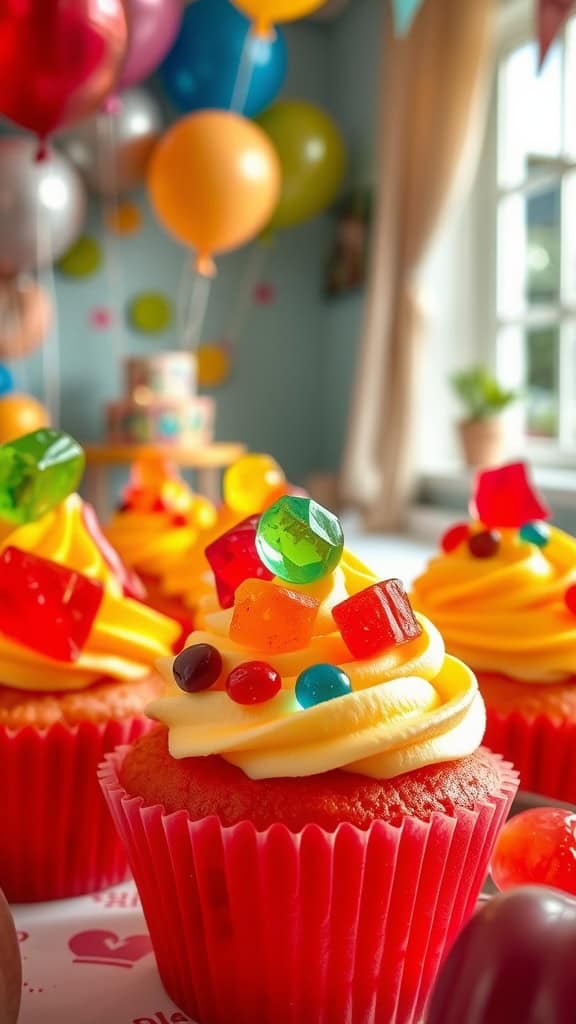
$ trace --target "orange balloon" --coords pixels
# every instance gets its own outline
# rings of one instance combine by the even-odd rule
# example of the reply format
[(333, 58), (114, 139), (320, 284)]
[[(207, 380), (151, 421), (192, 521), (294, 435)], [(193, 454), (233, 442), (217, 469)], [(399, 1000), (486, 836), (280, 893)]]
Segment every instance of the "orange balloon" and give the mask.
[(148, 184), (150, 198), (160, 221), (175, 238), (196, 250), (198, 271), (208, 276), (214, 273), (213, 254), (235, 249), (256, 236), (270, 220), (279, 198), (281, 179), (280, 165), (274, 147), (264, 132), (250, 120), (228, 111), (210, 110), (192, 114), (180, 120), (167, 132), (155, 150), (149, 167)]
[(49, 416), (47, 410), (36, 399), (29, 395), (12, 393), (0, 399), (0, 444), (7, 443), (19, 437), (49, 425)]
[(250, 16), (253, 20), (257, 33), (262, 36), (269, 35), (273, 23), (295, 20), (309, 14), (323, 5), (327, 0), (233, 0), (234, 4), (244, 13)]

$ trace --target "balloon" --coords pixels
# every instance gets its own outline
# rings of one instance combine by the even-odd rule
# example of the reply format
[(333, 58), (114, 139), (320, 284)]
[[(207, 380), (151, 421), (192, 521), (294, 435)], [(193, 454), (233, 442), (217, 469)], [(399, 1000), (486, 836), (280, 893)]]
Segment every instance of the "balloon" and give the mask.
[[(250, 34), (248, 20), (227, 0), (197, 0), (186, 8), (181, 29), (175, 44), (160, 68), (160, 77), (169, 98), (177, 109), (186, 112), (202, 109), (232, 108), (234, 99), (239, 99), (234, 109), (241, 105), (241, 112), (250, 117), (259, 113), (271, 103), (279, 91), (285, 78), (287, 65), (287, 50), (284, 38), (279, 32), (274, 39), (262, 39)], [(242, 76), (246, 73), (246, 88), (242, 88)], [(244, 55), (245, 44), (249, 50)]]
[(10, 393), (14, 390), (14, 378), (9, 368), (2, 364), (0, 364), (0, 397)]
[(13, 393), (0, 398), (0, 445), (8, 442), (18, 437), (49, 425), (49, 416), (47, 411), (41, 403), (29, 395)]
[(58, 140), (70, 159), (81, 173), (90, 189), (98, 195), (115, 198), (136, 188), (145, 180), (148, 162), (163, 129), (163, 118), (159, 105), (150, 93), (142, 89), (133, 89), (123, 93), (117, 110), (107, 113), (98, 113), (61, 134)]
[(206, 111), (190, 115), (175, 124), (166, 134), (156, 149), (151, 161), (148, 182), (151, 201), (161, 222), (178, 240), (197, 250), (197, 269), (206, 276), (214, 273), (213, 254), (230, 250), (240, 246), (256, 235), (268, 222), (277, 202), (280, 189), (280, 168), (274, 148), (258, 126), (237, 114), (223, 111)]
[(0, 113), (43, 138), (57, 128), (81, 119), (96, 110), (115, 84), (126, 46), (127, 30), (124, 8), (120, 0), (37, 0), (25, 3), (2, 3), (0, 7)]
[(182, 15), (182, 0), (124, 0), (128, 17), (129, 32), (127, 52), (120, 77), (119, 88), (124, 89), (140, 82), (149, 76), (158, 66), (172, 45), (178, 32)]
[(56, 260), (71, 246), (82, 230), (86, 212), (86, 194), (81, 178), (66, 158), (50, 149), (46, 159), (40, 162), (33, 160), (36, 147), (34, 140), (24, 137), (0, 137), (0, 276), (13, 277), (20, 272), (47, 265)]
[(5, 1024), (16, 1024), (20, 1007), (22, 983), (21, 956), (15, 925), (7, 903), (0, 890), (0, 1020)]
[(323, 6), (326, 0), (234, 0), (235, 5), (253, 19), (258, 34), (263, 35), (269, 34), (273, 23), (294, 20), (302, 17)]
[(278, 102), (258, 118), (257, 122), (264, 130), (276, 148), (282, 168), (282, 187), (279, 203), (269, 227), (275, 229), (293, 226), (308, 220), (328, 207), (335, 198), (344, 176), (346, 157), (344, 143), (338, 128), (331, 118), (316, 106), (304, 101), (287, 100)]
[(14, 360), (28, 355), (41, 345), (50, 328), (52, 316), (51, 302), (47, 292), (34, 281), (28, 281), (0, 280), (0, 359)]

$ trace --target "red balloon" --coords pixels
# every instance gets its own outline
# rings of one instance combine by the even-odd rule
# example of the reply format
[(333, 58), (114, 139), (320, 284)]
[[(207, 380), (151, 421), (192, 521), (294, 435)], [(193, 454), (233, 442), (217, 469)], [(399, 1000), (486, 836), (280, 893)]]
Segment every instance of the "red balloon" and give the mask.
[(127, 24), (122, 0), (0, 0), (0, 114), (44, 138), (56, 129), (81, 119), (95, 111), (113, 88), (119, 75), (127, 40)]

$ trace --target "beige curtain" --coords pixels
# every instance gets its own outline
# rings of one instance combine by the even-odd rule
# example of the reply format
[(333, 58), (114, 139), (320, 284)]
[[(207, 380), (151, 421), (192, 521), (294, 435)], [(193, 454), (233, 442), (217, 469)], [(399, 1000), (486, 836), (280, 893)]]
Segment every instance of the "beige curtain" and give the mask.
[(341, 479), (341, 492), (346, 501), (363, 507), (366, 528), (376, 531), (400, 527), (412, 489), (412, 439), (415, 369), (425, 321), (418, 300), (417, 275), (441, 216), (470, 181), (481, 143), (490, 67), (490, 46), (494, 0), (425, 0), (407, 39), (394, 40), (388, 0), (387, 9), (380, 119), (378, 193), (361, 347)]

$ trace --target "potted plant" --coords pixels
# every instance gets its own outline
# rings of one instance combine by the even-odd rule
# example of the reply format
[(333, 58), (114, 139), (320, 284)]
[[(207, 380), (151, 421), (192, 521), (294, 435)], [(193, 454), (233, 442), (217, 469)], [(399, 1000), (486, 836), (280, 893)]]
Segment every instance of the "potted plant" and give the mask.
[(520, 397), (516, 391), (503, 389), (493, 375), (484, 367), (479, 365), (456, 373), (451, 377), (451, 384), (466, 411), (466, 417), (458, 423), (461, 442), (466, 464), (472, 468), (486, 467), (494, 465), (501, 461), (504, 453), (505, 430), (501, 412)]

